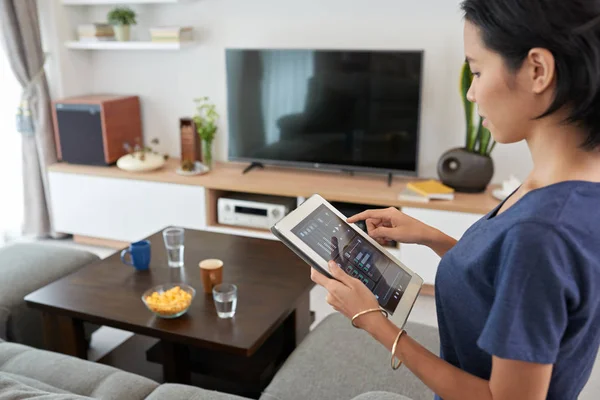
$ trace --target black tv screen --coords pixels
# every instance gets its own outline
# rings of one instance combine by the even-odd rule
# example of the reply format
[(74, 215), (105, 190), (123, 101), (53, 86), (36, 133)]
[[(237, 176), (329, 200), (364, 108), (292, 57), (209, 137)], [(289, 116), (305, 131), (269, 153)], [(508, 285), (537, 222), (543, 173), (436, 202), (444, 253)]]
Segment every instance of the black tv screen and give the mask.
[(423, 55), (422, 51), (374, 51), (270, 49), (226, 49), (228, 108), (228, 136), (229, 160), (308, 167), (416, 174), (418, 149), (422, 66)]

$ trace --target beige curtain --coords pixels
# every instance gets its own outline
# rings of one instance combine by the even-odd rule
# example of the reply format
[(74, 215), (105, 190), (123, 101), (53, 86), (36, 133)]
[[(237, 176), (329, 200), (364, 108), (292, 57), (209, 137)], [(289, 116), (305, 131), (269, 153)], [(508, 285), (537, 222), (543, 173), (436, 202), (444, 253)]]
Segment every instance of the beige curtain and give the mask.
[(36, 0), (0, 0), (0, 25), (3, 42), (13, 70), (24, 90), (23, 99), (28, 102), (33, 122), (34, 134), (23, 134), (22, 142), (25, 210), (24, 221), (24, 234), (39, 237), (54, 235), (50, 217), (50, 203), (47, 167), (57, 161), (57, 157), (52, 125), (49, 90), (44, 70), (44, 53), (42, 48)]

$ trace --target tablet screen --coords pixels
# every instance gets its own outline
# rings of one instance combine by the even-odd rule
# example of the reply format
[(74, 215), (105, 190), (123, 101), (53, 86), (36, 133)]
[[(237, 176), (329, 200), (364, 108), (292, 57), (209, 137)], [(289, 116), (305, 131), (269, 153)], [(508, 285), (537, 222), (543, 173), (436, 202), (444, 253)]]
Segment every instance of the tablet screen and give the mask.
[(345, 222), (324, 205), (320, 205), (307, 217), (290, 231), (326, 261), (334, 260), (347, 274), (360, 280), (373, 292), (382, 308), (393, 314), (399, 302), (411, 279), (411, 275), (404, 271), (383, 253), (360, 235)]

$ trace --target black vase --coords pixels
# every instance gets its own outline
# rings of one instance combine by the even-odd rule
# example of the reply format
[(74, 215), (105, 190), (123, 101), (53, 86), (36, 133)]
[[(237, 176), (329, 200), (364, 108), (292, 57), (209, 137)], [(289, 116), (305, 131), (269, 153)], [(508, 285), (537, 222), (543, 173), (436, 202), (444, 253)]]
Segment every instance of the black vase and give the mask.
[(494, 173), (494, 168), (492, 159), (488, 156), (475, 153), (469, 151), (464, 148), (456, 148), (448, 151), (443, 154), (438, 162), (437, 171), (441, 182), (459, 192), (475, 193), (482, 192), (486, 189), (492, 178)]

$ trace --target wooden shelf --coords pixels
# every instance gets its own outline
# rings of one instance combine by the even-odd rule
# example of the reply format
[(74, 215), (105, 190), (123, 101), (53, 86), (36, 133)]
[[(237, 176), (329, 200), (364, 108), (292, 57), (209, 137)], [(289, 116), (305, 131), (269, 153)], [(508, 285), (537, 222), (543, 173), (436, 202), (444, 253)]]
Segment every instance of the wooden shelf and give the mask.
[(66, 42), (66, 47), (73, 50), (179, 50), (193, 46), (194, 42), (165, 43), (145, 41), (124, 41), (126, 42), (114, 41), (86, 42), (77, 41)]
[[(125, 2), (117, 0), (62, 0), (62, 5), (106, 5), (121, 4)], [(190, 2), (195, 0), (128, 0), (124, 3), (130, 4), (172, 4)]]
[(213, 232), (229, 234), (265, 239), (274, 240), (278, 240), (269, 230), (256, 229), (240, 226), (233, 226), (218, 224), (214, 225), (207, 225), (205, 230)]
[[(317, 192), (329, 201), (337, 201), (378, 206), (413, 207), (418, 208), (481, 214), (486, 214), (500, 203), (492, 197), (491, 191), (498, 186), (491, 186), (485, 193), (473, 194), (457, 193), (453, 201), (433, 201), (426, 203), (398, 200), (397, 196), (413, 178), (394, 178), (391, 187), (387, 186), (387, 176), (349, 176), (336, 173), (267, 167), (263, 170), (254, 170), (242, 176), (242, 171), (248, 165), (239, 163), (217, 163), (214, 169), (207, 174), (195, 176), (179, 176), (175, 171), (181, 162), (177, 159), (170, 159), (161, 170), (144, 173), (134, 173), (121, 170), (114, 166), (109, 167), (72, 165), (64, 163), (53, 164), (48, 171), (96, 176), (199, 186), (214, 190), (243, 192), (295, 197), (308, 197)], [(210, 207), (210, 200), (206, 207)]]

